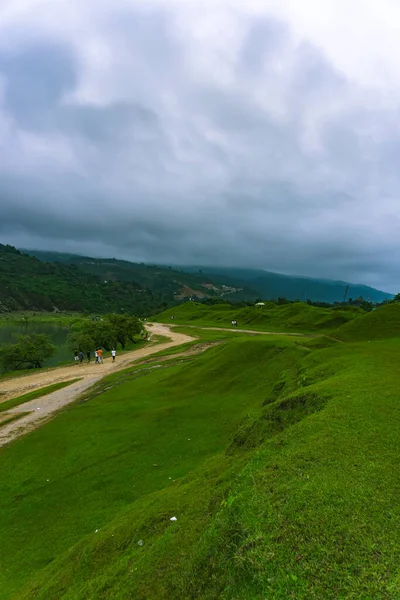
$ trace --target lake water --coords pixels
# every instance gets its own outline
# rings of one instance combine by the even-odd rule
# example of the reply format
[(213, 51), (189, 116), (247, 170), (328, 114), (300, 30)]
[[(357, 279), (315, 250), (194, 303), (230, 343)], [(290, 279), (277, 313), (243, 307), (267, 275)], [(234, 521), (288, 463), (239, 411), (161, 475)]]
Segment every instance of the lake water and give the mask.
[(73, 362), (73, 354), (67, 346), (66, 342), (69, 331), (67, 327), (62, 327), (47, 323), (37, 323), (30, 322), (26, 323), (14, 323), (0, 324), (0, 346), (2, 346), (15, 342), (15, 335), (22, 334), (43, 333), (49, 336), (54, 344), (57, 348), (57, 353), (51, 358), (44, 362), (44, 366), (55, 366), (62, 362), (69, 361)]

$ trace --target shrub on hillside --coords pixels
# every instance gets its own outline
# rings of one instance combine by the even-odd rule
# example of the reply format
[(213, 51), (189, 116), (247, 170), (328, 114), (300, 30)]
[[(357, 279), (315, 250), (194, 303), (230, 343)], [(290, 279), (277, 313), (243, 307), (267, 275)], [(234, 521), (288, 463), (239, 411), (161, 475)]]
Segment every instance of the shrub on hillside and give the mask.
[(16, 343), (7, 346), (0, 349), (0, 367), (4, 370), (16, 370), (34, 368), (41, 368), (45, 360), (53, 356), (57, 349), (52, 343), (50, 337), (44, 334), (34, 334), (30, 335), (19, 335)]

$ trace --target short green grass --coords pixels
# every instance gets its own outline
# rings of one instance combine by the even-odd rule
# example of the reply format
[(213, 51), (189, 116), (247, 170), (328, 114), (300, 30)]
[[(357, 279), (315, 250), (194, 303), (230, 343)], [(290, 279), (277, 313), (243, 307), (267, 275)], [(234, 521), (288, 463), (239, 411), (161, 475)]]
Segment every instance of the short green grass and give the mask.
[(231, 327), (231, 320), (238, 320), (238, 328), (277, 332), (321, 333), (335, 330), (339, 327), (365, 314), (363, 310), (353, 307), (319, 308), (300, 302), (279, 306), (269, 302), (264, 306), (251, 306), (243, 308), (236, 308), (229, 304), (218, 304), (211, 306), (193, 302), (187, 302), (178, 306), (169, 309), (159, 315), (155, 316), (154, 320), (170, 324), (178, 324), (221, 327)]
[(249, 411), (258, 409), (262, 404), (268, 383), (268, 372), (277, 368), (264, 362), (277, 352), (275, 345), (256, 339), (241, 341), (239, 339), (213, 348), (189, 361), (166, 367), (147, 369), (144, 376), (135, 376), (140, 367), (131, 369), (133, 379), (119, 383), (124, 372), (112, 375), (101, 383), (104, 393), (70, 407), (39, 429), (0, 451), (0, 468), (10, 474), (4, 495), (0, 489), (1, 539), (2, 557), (6, 562), (0, 572), (7, 575), (4, 587), (17, 589), (22, 583), (84, 536), (93, 534), (138, 499), (171, 486), (197, 470), (206, 459), (224, 451), (229, 444), (238, 424)]
[[(397, 467), (400, 450), (400, 407), (398, 392), (400, 339), (344, 343), (329, 338), (316, 340), (232, 334), (203, 354), (186, 357), (171, 356), (171, 361), (135, 366), (108, 377), (75, 404), (66, 408), (56, 419), (0, 451), (0, 471), (7, 474), (6, 485), (0, 486), (0, 584), (5, 600), (63, 600), (176, 599), (195, 600), (328, 599), (398, 600), (400, 593), (400, 475)], [(211, 341), (223, 332), (211, 332)]]
[(82, 378), (76, 378), (71, 380), (60, 382), (34, 390), (25, 394), (5, 401), (0, 403), (0, 413), (6, 411), (33, 400), (40, 398), (79, 381)]
[(336, 331), (335, 335), (340, 339), (347, 341), (368, 341), (400, 337), (400, 303), (390, 303), (390, 304), (382, 306), (371, 312), (367, 313), (362, 317), (343, 325)]
[(13, 414), (9, 416), (7, 416), (3, 419), (0, 419), (0, 428), (11, 423), (20, 419), (30, 413), (28, 412), (18, 412), (20, 413)]

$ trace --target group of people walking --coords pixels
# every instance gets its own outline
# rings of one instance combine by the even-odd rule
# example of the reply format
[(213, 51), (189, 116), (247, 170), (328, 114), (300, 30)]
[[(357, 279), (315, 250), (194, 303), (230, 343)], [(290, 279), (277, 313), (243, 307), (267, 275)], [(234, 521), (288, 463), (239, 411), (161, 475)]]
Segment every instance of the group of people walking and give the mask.
[[(94, 351), (95, 364), (100, 364), (104, 363), (103, 350), (100, 348)], [(75, 362), (82, 364), (84, 360), (85, 356), (82, 351), (78, 352), (76, 351), (74, 354), (74, 358)], [(87, 350), (86, 355), (86, 362), (89, 363), (91, 362), (91, 352)], [(112, 361), (114, 363), (116, 359), (116, 350), (114, 349), (111, 351)]]

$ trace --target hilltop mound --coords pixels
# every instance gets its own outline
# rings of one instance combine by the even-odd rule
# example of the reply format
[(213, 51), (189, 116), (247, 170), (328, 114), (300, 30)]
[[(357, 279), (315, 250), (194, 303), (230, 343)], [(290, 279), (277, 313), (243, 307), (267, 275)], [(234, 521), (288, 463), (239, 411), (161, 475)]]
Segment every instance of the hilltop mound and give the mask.
[[(1, 600), (112, 600), (129, 598), (167, 600), (248, 599), (252, 598), (348, 600), (356, 598), (398, 600), (400, 473), (394, 468), (400, 452), (400, 412), (398, 408), (397, 353), (399, 341), (335, 345), (322, 349), (300, 346), (297, 339), (256, 336), (251, 338), (239, 334), (199, 355), (140, 365), (109, 376), (86, 396), (35, 431), (0, 451), (0, 471), (5, 474), (5, 485), (0, 487)], [(290, 316), (302, 318), (314, 314), (302, 306), (289, 306)]]
[(392, 303), (381, 307), (367, 314), (356, 320), (347, 323), (340, 327), (336, 333), (337, 337), (346, 341), (355, 341), (374, 340), (400, 337), (400, 304)]
[(176, 323), (190, 323), (194, 322), (199, 325), (212, 326), (230, 326), (231, 320), (237, 320), (239, 328), (253, 328), (262, 330), (281, 331), (299, 331), (304, 332), (331, 331), (366, 313), (362, 310), (354, 307), (346, 307), (345, 311), (341, 307), (329, 308), (322, 308), (311, 306), (305, 303), (296, 303), (281, 305), (270, 303), (263, 306), (253, 306), (242, 308), (237, 308), (227, 303), (210, 306), (193, 302), (187, 303), (174, 307), (156, 316), (155, 319), (161, 322), (171, 322), (172, 318)]

